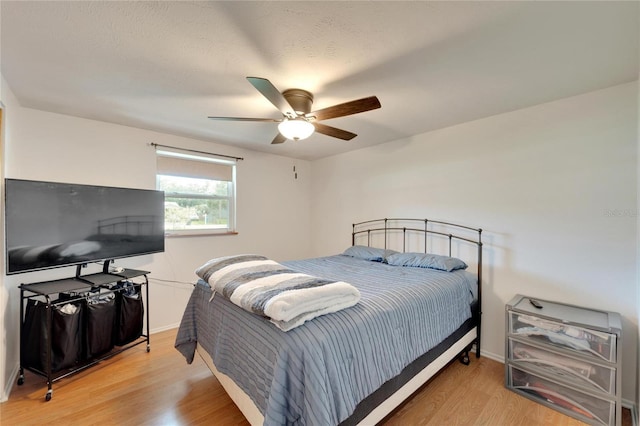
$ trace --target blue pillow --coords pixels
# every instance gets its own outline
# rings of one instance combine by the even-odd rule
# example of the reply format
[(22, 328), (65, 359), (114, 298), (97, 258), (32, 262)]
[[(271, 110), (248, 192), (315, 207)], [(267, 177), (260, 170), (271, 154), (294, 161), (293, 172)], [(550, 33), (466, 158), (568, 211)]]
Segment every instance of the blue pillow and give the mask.
[(446, 271), (450, 272), (454, 270), (467, 268), (467, 264), (459, 259), (451, 257), (432, 254), (414, 253), (395, 253), (386, 257), (386, 262), (391, 265), (428, 268)]
[(343, 256), (344, 255), (361, 259), (380, 262), (384, 262), (386, 257), (397, 252), (393, 250), (372, 247), (356, 245), (348, 248), (343, 252)]

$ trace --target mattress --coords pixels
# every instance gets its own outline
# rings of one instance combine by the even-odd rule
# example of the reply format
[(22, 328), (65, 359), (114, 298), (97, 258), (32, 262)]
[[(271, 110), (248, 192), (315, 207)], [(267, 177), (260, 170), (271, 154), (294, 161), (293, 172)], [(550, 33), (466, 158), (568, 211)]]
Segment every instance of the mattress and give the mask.
[(439, 345), (446, 349), (450, 344), (447, 339), (456, 341), (472, 327), (471, 310), (475, 292), (473, 276), (465, 271), (445, 272), (422, 268), (399, 267), (340, 255), (283, 263), (290, 268), (307, 274), (348, 282), (357, 287), (362, 297), (357, 305), (339, 312), (320, 317), (286, 333), (279, 330), (265, 318), (242, 311), (221, 296), (211, 299), (211, 288), (202, 281), (196, 286), (186, 309), (176, 341), (176, 346), (191, 363), (197, 344), (207, 352), (218, 371), (227, 376), (249, 397), (264, 419), (265, 424), (337, 424), (356, 418), (359, 410), (365, 413), (380, 402), (371, 397)]

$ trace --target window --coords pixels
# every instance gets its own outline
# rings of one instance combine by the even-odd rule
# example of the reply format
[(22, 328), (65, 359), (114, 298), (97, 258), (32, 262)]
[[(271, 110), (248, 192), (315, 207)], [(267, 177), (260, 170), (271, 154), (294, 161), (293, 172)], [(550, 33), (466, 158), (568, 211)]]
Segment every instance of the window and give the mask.
[(235, 232), (235, 186), (236, 162), (203, 155), (188, 154), (176, 151), (157, 150), (157, 189), (165, 191), (165, 232), (170, 235), (179, 235), (225, 233)]

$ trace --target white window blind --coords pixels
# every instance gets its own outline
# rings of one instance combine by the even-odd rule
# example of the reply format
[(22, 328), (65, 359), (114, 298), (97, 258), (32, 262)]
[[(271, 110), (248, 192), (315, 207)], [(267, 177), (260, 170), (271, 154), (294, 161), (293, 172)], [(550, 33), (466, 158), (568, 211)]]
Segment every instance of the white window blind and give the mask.
[(157, 170), (159, 174), (199, 178), (205, 178), (213, 180), (226, 181), (233, 181), (233, 167), (228, 164), (223, 164), (207, 161), (170, 157), (159, 154), (157, 160)]
[(165, 192), (165, 232), (170, 235), (210, 234), (235, 232), (235, 191), (236, 161), (218, 158), (214, 156), (198, 155), (165, 149), (157, 151), (157, 188)]

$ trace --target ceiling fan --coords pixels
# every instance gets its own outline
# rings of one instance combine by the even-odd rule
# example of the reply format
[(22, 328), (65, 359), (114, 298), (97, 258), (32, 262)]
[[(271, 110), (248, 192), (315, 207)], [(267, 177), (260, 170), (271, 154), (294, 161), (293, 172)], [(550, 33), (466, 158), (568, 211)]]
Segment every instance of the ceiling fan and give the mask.
[(319, 133), (344, 140), (350, 140), (357, 136), (355, 133), (322, 124), (318, 121), (351, 115), (379, 108), (382, 106), (376, 96), (372, 96), (332, 106), (311, 112), (313, 96), (310, 92), (300, 89), (289, 89), (281, 92), (267, 79), (256, 77), (247, 77), (248, 81), (284, 115), (281, 119), (261, 118), (225, 117), (207, 117), (213, 120), (247, 121), (264, 122), (278, 122), (278, 133), (271, 143), (279, 144), (288, 139), (293, 140), (300, 140), (309, 137), (315, 130)]

